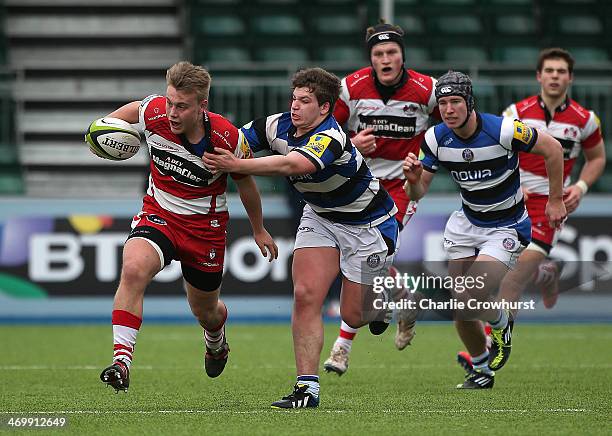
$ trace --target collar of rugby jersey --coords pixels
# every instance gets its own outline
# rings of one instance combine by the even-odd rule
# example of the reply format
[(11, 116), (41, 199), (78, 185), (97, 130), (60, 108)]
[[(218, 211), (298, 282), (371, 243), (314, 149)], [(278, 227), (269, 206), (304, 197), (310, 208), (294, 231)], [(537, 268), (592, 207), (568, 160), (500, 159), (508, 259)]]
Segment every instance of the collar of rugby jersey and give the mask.
[[(546, 125), (548, 125), (552, 119), (553, 118), (547, 108), (544, 101), (541, 96), (542, 95), (538, 95), (538, 102), (541, 108), (544, 110), (545, 116)], [(570, 100), (568, 95), (566, 95), (565, 101), (555, 108), (555, 113), (559, 113), (564, 111), (568, 108), (570, 104)]]
[(408, 74), (406, 69), (402, 67), (402, 75), (398, 83), (394, 85), (387, 86), (382, 84), (378, 79), (376, 75), (376, 71), (372, 67), (372, 74), (375, 82), (375, 86), (383, 101), (385, 105), (390, 98), (394, 95), (396, 91), (402, 88), (406, 83), (408, 79)]

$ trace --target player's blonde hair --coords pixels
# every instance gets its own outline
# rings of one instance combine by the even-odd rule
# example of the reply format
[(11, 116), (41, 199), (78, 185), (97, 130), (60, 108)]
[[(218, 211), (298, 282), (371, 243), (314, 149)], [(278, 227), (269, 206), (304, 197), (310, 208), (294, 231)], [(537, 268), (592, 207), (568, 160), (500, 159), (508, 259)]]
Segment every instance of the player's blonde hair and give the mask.
[(207, 70), (200, 66), (192, 64), (186, 61), (182, 61), (175, 64), (167, 70), (166, 77), (167, 85), (173, 87), (179, 91), (195, 92), (199, 101), (208, 100), (211, 83), (211, 77)]

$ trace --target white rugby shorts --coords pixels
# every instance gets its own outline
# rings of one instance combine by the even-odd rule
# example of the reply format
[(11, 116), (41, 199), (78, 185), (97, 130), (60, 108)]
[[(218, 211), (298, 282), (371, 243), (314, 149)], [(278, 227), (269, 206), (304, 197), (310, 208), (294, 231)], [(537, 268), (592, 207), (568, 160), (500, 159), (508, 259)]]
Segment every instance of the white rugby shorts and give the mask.
[(361, 284), (372, 285), (375, 277), (386, 276), (387, 272), (393, 261), (394, 256), (398, 249), (399, 239), (396, 234), (393, 239), (395, 247), (394, 253), (388, 253), (388, 248), (379, 227), (365, 228), (345, 224), (335, 223), (316, 214), (310, 207), (306, 204), (296, 236), (294, 250), (301, 248), (332, 247), (338, 248), (340, 252), (340, 271), (350, 281)]
[(453, 260), (469, 257), (481, 254), (490, 256), (506, 264), (509, 268), (513, 269), (520, 254), (525, 247), (520, 241), (517, 229), (510, 227), (504, 227), (486, 228), (477, 226), (471, 223), (465, 215), (463, 211), (459, 210), (452, 213), (446, 225), (444, 235), (444, 247), (449, 258)]

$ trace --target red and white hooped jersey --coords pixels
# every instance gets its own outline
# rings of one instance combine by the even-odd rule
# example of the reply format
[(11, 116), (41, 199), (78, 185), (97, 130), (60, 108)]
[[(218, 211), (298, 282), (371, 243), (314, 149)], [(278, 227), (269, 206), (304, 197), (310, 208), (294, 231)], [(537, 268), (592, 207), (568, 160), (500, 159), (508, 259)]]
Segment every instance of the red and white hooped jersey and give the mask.
[[(602, 136), (599, 119), (595, 113), (584, 108), (568, 97), (563, 104), (556, 109), (552, 119), (540, 95), (534, 95), (511, 105), (504, 111), (503, 116), (518, 118), (531, 127), (541, 130), (549, 134), (559, 141), (563, 147), (564, 153), (564, 186), (569, 185), (573, 166), (582, 149), (587, 149), (595, 146), (601, 142)], [(520, 153), (519, 158), (521, 182), (522, 186), (533, 193), (544, 195), (549, 195), (549, 187), (544, 157), (531, 153)]]
[(372, 67), (365, 67), (343, 78), (341, 94), (334, 111), (334, 116), (340, 124), (346, 123), (351, 137), (369, 127), (374, 128), (377, 148), (372, 154), (366, 157), (366, 161), (373, 175), (380, 179), (403, 179), (402, 163), (406, 155), (411, 152), (418, 156), (424, 133), (427, 129), (430, 116), (437, 106), (434, 90), (436, 80), (429, 76), (418, 73), (412, 70), (407, 70), (407, 82), (385, 103), (375, 85), (374, 73)]
[[(152, 95), (142, 100), (139, 110), (139, 128), (144, 131), (151, 159), (149, 183), (147, 194), (153, 197), (157, 204), (165, 210), (178, 214), (188, 215), (227, 212), (227, 206), (225, 193), (227, 184), (227, 173), (213, 174), (207, 170), (201, 158), (188, 149), (190, 146), (186, 139), (171, 132), (167, 117), (165, 96)], [(207, 147), (219, 147), (233, 152), (239, 158), (251, 158), (250, 149), (242, 133), (223, 116), (206, 111), (204, 118)]]

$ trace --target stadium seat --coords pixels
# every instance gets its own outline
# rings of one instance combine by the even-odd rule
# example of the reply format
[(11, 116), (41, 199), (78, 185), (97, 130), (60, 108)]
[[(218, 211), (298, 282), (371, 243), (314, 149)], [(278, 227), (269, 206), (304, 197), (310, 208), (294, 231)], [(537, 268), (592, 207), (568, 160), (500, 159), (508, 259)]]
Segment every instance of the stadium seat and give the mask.
[(247, 62), (252, 59), (248, 50), (241, 47), (221, 47), (219, 48), (215, 48), (205, 49), (201, 51), (201, 56), (196, 56), (199, 60), (211, 62)]
[(190, 0), (188, 1), (194, 4), (209, 5), (209, 4), (216, 5), (222, 5), (232, 3), (240, 3), (244, 0)]
[(318, 33), (323, 34), (357, 33), (362, 31), (358, 18), (353, 15), (325, 15), (316, 17), (312, 20), (311, 25)]
[(401, 15), (403, 16), (398, 16), (395, 22), (398, 25), (403, 29), (405, 33), (409, 35), (416, 34), (420, 34), (424, 33), (425, 27), (423, 21), (420, 16), (410, 15)]
[(20, 172), (17, 171), (13, 172), (6, 171), (2, 171), (2, 173), (0, 176), (0, 194), (5, 195), (16, 195), (24, 193), (24, 185), (23, 178)]
[(429, 22), (432, 31), (441, 33), (458, 34), (480, 34), (482, 31), (482, 26), (480, 20), (477, 16), (465, 15), (461, 16), (455, 15), (450, 16), (444, 16), (430, 17)]
[(558, 18), (558, 32), (566, 34), (598, 34), (602, 32), (603, 28), (601, 20), (596, 16), (578, 16), (572, 15), (570, 16), (563, 16)]
[(303, 33), (304, 29), (301, 21), (297, 17), (288, 15), (264, 15), (260, 16), (257, 16), (252, 19), (253, 29), (260, 34), (287, 34), (298, 35)]
[(486, 50), (480, 47), (472, 46), (468, 46), (454, 47), (450, 46), (442, 49), (442, 56), (444, 61), (448, 61), (468, 63), (481, 62), (486, 62), (488, 58)]
[(330, 47), (324, 47), (321, 49), (316, 51), (315, 60), (330, 61), (345, 61), (350, 62), (365, 61), (365, 57), (366, 57), (364, 49), (353, 46), (332, 46)]
[(285, 4), (298, 3), (298, 0), (257, 0), (261, 3), (266, 4)]
[(196, 20), (195, 19), (193, 31), (197, 34), (210, 35), (218, 35), (222, 36), (243, 34), (245, 31), (245, 26), (241, 19), (235, 16), (206, 16)]
[(568, 49), (572, 55), (575, 59), (577, 63), (581, 64), (609, 62), (610, 58), (608, 52), (604, 48), (586, 47), (569, 47)]
[(429, 52), (426, 48), (422, 47), (406, 46), (405, 49), (406, 65), (410, 68), (412, 63), (417, 63), (429, 61), (431, 57), (430, 56)]
[(493, 59), (496, 61), (512, 64), (535, 64), (539, 53), (539, 49), (534, 47), (516, 46), (500, 46), (493, 49)]
[(486, 78), (480, 77), (474, 81), (473, 86), (473, 91), (475, 98), (479, 99), (490, 98), (495, 95), (495, 83), (493, 80)]
[(290, 63), (295, 62), (306, 62), (309, 58), (306, 49), (299, 47), (264, 47), (257, 50), (256, 55), (256, 60), (271, 62), (286, 62)]
[(463, 6), (467, 6), (475, 4), (477, 0), (430, 0), (431, 3), (448, 6), (457, 6), (455, 5)]
[(496, 29), (498, 33), (525, 35), (534, 33), (535, 29), (535, 22), (533, 17), (529, 15), (504, 15), (496, 18)]

